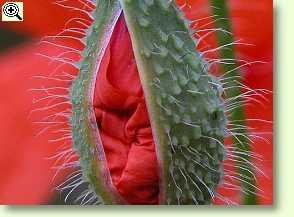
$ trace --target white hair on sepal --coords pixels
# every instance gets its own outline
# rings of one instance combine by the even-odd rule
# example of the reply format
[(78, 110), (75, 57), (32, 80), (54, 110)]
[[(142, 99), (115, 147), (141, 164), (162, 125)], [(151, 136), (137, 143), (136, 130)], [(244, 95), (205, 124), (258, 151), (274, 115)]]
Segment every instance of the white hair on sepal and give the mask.
[(35, 136), (40, 137), (49, 135), (49, 145), (56, 147), (56, 153), (46, 158), (46, 160), (52, 161), (52, 168), (55, 172), (52, 178), (53, 185), (66, 176), (62, 183), (57, 184), (55, 188), (60, 194), (64, 196), (65, 203), (71, 202), (84, 205), (95, 204), (99, 204), (100, 200), (83, 177), (79, 162), (78, 157), (72, 146), (72, 134), (70, 122), (71, 116), (71, 104), (69, 94), (72, 83), (76, 78), (79, 69), (77, 65), (83, 50), (86, 45), (85, 38), (91, 25), (94, 20), (91, 13), (95, 8), (94, 1), (82, 0), (73, 1), (69, 0), (61, 0), (54, 3), (69, 10), (74, 10), (82, 13), (79, 15), (70, 18), (65, 22), (64, 27), (58, 34), (44, 36), (37, 45), (41, 48), (46, 47), (52, 48), (52, 52), (43, 51), (36, 54), (43, 61), (47, 62), (51, 72), (49, 73), (40, 72), (32, 77), (37, 86), (28, 90), (33, 96), (33, 107), (29, 115), (33, 122), (36, 133)]
[[(263, 61), (252, 61), (242, 60), (237, 58), (233, 59), (226, 59), (218, 58), (218, 51), (225, 49), (230, 49), (230, 47), (238, 45), (253, 46), (252, 44), (246, 43), (240, 40), (236, 40), (228, 44), (212, 47), (210, 43), (206, 42), (206, 38), (214, 37), (217, 32), (231, 35), (234, 34), (224, 29), (209, 27), (217, 20), (227, 20), (227, 18), (223, 18), (216, 15), (212, 15), (190, 20), (191, 28), (196, 28), (190, 32), (195, 39), (196, 47), (202, 57), (206, 60), (209, 70), (214, 74), (218, 74), (217, 78), (217, 82), (210, 82), (223, 92), (224, 104), (226, 111), (227, 117), (230, 118), (232, 113), (237, 109), (241, 107), (259, 104), (264, 107), (272, 93), (272, 91), (262, 88), (253, 89), (244, 84), (242, 75), (229, 75), (240, 69), (241, 70), (245, 67), (249, 67), (255, 64), (267, 64)], [(272, 131), (268, 131), (259, 132), (262, 130), (247, 126), (248, 122), (257, 121), (265, 124), (272, 125), (271, 121), (255, 118), (247, 119), (243, 120), (233, 120), (228, 122), (225, 132), (226, 136), (234, 139), (242, 146), (238, 148), (229, 142), (224, 144), (218, 140), (219, 144), (226, 149), (227, 157), (224, 163), (224, 177), (220, 187), (226, 189), (242, 192), (244, 194), (254, 194), (261, 197), (266, 197), (265, 193), (258, 186), (258, 180), (257, 176), (268, 177), (266, 173), (262, 170), (260, 165), (264, 164), (264, 157), (251, 150), (256, 143), (256, 140), (260, 140), (265, 144), (271, 144), (264, 136), (272, 134)], [(234, 201), (225, 196), (217, 192), (214, 199), (218, 199), (229, 205), (238, 205), (239, 201)], [(220, 65), (235, 65), (237, 66), (221, 74), (218, 70)], [(228, 98), (226, 92), (233, 90), (240, 90), (239, 95)], [(184, 10), (191, 9), (187, 0), (180, 8)], [(251, 151), (244, 150), (243, 140), (250, 145)], [(251, 176), (244, 175), (239, 173), (241, 169)], [(255, 181), (256, 185), (251, 185), (252, 176)]]
[[(95, 9), (95, 5), (92, 1), (84, 0), (74, 0), (76, 1), (70, 0), (58, 0), (53, 3), (54, 4), (55, 4), (66, 9), (67, 9), (80, 12), (84, 15), (88, 16), (88, 18), (94, 19), (92, 15), (93, 10)], [(74, 3), (76, 4), (73, 4)]]
[(101, 204), (101, 200), (91, 188), (87, 182), (85, 182), (82, 171), (81, 169), (78, 169), (73, 172), (67, 176), (65, 181), (56, 187), (56, 190), (61, 193), (66, 204), (70, 199), (71, 203), (72, 203), (80, 205), (96, 205)]

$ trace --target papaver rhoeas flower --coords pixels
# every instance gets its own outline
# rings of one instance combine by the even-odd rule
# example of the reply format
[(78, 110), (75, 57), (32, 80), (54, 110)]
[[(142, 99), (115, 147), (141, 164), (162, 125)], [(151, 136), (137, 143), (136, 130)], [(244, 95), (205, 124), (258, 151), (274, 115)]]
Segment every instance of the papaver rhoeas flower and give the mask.
[[(154, 151), (154, 145), (152, 141), (152, 135), (149, 128), (149, 122), (142, 91), (139, 80), (129, 38), (122, 18), (117, 25), (117, 29), (112, 37), (111, 44), (104, 58), (106, 70), (99, 74), (99, 78), (96, 84), (102, 84), (96, 87), (95, 108), (97, 120), (101, 125), (101, 133), (102, 139), (109, 149), (112, 154), (107, 156), (111, 171), (113, 180), (122, 195), (123, 195), (132, 203), (145, 203), (149, 204), (156, 203), (155, 195), (158, 191), (157, 187), (156, 164), (147, 164), (147, 162), (154, 162)], [(140, 131), (142, 136), (138, 142), (144, 146), (131, 146), (133, 143), (133, 136), (136, 131)], [(121, 111), (130, 109), (136, 112), (131, 115), (126, 113), (121, 115), (111, 112), (114, 107), (119, 107)], [(248, 78), (248, 85), (250, 85), (250, 75), (255, 73), (246, 73), (246, 71), (252, 71), (251, 67), (243, 70)], [(264, 74), (269, 74), (271, 79), (270, 67), (267, 69), (261, 65), (259, 71), (265, 71)], [(43, 48), (46, 54), (54, 53), (54, 49), (49, 50), (49, 46)], [(129, 105), (121, 106), (120, 102), (127, 99), (132, 99), (128, 101)], [(128, 76), (120, 76), (120, 72), (123, 72), (126, 67)], [(192, 5), (191, 11), (195, 11), (198, 9), (196, 3)], [(264, 88), (262, 83), (259, 87), (253, 80), (252, 84), (259, 88)], [(248, 108), (248, 114), (253, 113), (252, 118), (256, 113)], [(45, 71), (45, 63), (44, 67), (40, 65), (41, 71)], [(128, 165), (127, 169), (122, 172), (124, 165)], [(262, 43), (254, 43), (262, 48)], [(27, 69), (33, 74), (36, 71)], [(141, 165), (140, 170), (138, 170), (137, 164)], [(123, 154), (131, 156), (123, 158)], [(271, 83), (266, 87), (270, 90)], [(122, 149), (117, 149), (119, 143)], [(253, 109), (259, 108), (257, 104)], [(141, 188), (144, 184), (146, 182), (145, 188)], [(271, 117), (268, 118), (262, 117), (262, 119), (270, 119)], [(30, 53), (25, 49), (26, 54)], [(132, 150), (136, 147), (139, 150)], [(141, 186), (137, 190), (136, 186)], [(70, 43), (65, 45), (72, 46)], [(121, 50), (126, 52), (122, 54)], [(256, 58), (252, 55), (253, 60)]]

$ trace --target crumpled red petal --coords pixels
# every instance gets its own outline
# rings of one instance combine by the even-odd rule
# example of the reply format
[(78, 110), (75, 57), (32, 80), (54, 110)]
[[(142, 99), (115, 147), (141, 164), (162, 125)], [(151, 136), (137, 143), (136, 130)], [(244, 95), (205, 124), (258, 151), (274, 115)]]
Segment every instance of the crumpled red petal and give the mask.
[(112, 179), (120, 194), (131, 204), (158, 204), (158, 177), (157, 162), (151, 128), (135, 60), (128, 31), (123, 16), (119, 20), (116, 26), (108, 48), (104, 57), (97, 77), (94, 104), (97, 121), (100, 131), (101, 137)]

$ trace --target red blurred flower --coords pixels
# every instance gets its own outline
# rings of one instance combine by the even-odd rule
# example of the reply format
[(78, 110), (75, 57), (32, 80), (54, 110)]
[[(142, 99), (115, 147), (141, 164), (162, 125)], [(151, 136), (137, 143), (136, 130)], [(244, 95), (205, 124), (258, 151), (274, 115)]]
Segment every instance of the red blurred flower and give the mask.
[[(24, 4), (24, 22), (13, 22), (15, 23), (0, 22), (0, 27), (3, 27), (18, 31), (27, 35), (29, 35), (37, 38), (46, 35), (53, 34), (57, 34), (63, 29), (66, 22), (71, 18), (79, 16), (80, 17), (85, 17), (84, 14), (76, 10), (72, 10), (69, 8), (64, 8), (56, 4), (57, 1), (53, 0), (48, 0), (40, 1), (39, 0), (37, 4), (35, 0), (21, 0)], [(82, 7), (79, 1), (72, 0), (71, 3), (72, 6), (77, 6)], [(8, 0), (6, 0), (0, 2), (2, 6)]]
[[(47, 204), (53, 195), (53, 183), (52, 179), (54, 172), (51, 168), (53, 163), (46, 159), (56, 153), (57, 147), (49, 144), (50, 135), (45, 135), (41, 137), (35, 137), (34, 125), (29, 117), (31, 111), (33, 107), (33, 100), (31, 95), (28, 90), (36, 85), (32, 77), (37, 73), (36, 69), (44, 72), (50, 73), (52, 67), (49, 66), (47, 61), (36, 56), (34, 52), (41, 51), (33, 45), (27, 45), (21, 47), (4, 55), (0, 56), (0, 66), (1, 70), (0, 81), (1, 94), (0, 113), (1, 122), (0, 125), (0, 145), (1, 149), (0, 154), (0, 169), (1, 173), (0, 188), (0, 204)], [(43, 51), (50, 51), (53, 47), (45, 46)], [(39, 114), (39, 118), (45, 114)]]
[[(0, 66), (1, 70), (0, 81), (1, 96), (0, 111), (1, 122), (0, 123), (0, 145), (1, 149), (0, 154), (0, 169), (1, 173), (0, 188), (0, 204), (46, 204), (54, 197), (54, 186), (64, 180), (66, 173), (62, 173), (53, 180), (55, 172), (52, 168), (54, 162), (48, 158), (57, 154), (57, 150), (64, 143), (60, 142), (54, 144), (48, 143), (53, 136), (45, 132), (40, 136), (34, 136), (42, 129), (36, 129), (36, 125), (34, 121), (40, 120), (50, 114), (46, 111), (32, 114), (32, 110), (37, 108), (34, 104), (34, 96), (29, 90), (36, 87), (52, 85), (52, 81), (37, 81), (33, 76), (48, 75), (56, 68), (47, 59), (36, 55), (39, 53), (50, 55), (62, 52), (62, 49), (47, 43), (43, 43), (39, 45), (29, 43), (13, 49), (7, 53), (0, 55)], [(84, 16), (78, 11), (72, 11), (53, 4), (54, 0), (43, 1), (38, 3), (28, 0), (24, 0), (25, 14), (25, 21), (22, 23), (5, 23), (0, 22), (0, 28), (7, 28), (20, 33), (24, 33), (33, 38), (39, 38), (51, 34), (56, 34), (64, 28), (65, 21), (76, 16)], [(79, 47), (78, 43), (70, 40), (64, 42), (64, 46)], [(46, 102), (41, 101), (38, 105), (39, 108), (46, 106)], [(64, 70), (70, 72), (74, 69), (65, 65)]]

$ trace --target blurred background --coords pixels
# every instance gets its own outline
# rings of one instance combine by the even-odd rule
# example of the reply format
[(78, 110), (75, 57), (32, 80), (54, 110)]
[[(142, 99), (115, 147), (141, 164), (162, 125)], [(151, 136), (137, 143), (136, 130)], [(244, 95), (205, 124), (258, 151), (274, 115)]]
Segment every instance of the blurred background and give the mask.
[[(58, 34), (64, 29), (66, 22), (75, 17), (86, 18), (81, 12), (56, 5), (53, 0), (44, 0), (40, 1), (30, 0), (23, 0), (24, 6), (24, 21), (12, 23), (0, 22), (0, 162), (0, 204), (64, 204), (64, 199), (67, 192), (57, 193), (53, 188), (64, 180), (70, 171), (62, 172), (53, 180), (55, 172), (52, 168), (53, 164), (48, 158), (56, 153), (61, 143), (50, 144), (50, 134), (46, 134), (36, 137), (36, 128), (30, 115), (35, 106), (33, 96), (28, 90), (39, 85), (46, 85), (46, 81), (37, 81), (33, 78), (41, 73), (44, 74), (52, 72), (53, 66), (49, 64), (47, 59), (40, 57), (35, 53), (54, 53), (57, 48), (49, 44), (40, 44), (39, 41), (45, 36)], [(263, 88), (269, 90), (273, 90), (273, 71), (272, 67), (273, 61), (273, 20), (273, 6), (270, 0), (249, 1), (241, 0), (228, 0), (229, 10), (234, 36), (255, 46), (237, 46), (236, 51), (238, 58), (253, 61), (259, 60), (267, 63), (262, 65), (258, 64), (243, 68), (242, 72), (246, 85), (252, 88)], [(253, 150), (264, 157), (262, 168), (266, 173), (267, 177), (258, 176), (258, 185), (263, 191), (265, 196), (258, 198), (258, 204), (271, 204), (273, 200), (273, 178), (272, 174), (273, 158), (273, 152), (272, 135), (267, 134), (263, 136), (268, 140), (269, 144), (262, 142), (254, 144)], [(246, 116), (252, 119), (257, 118), (271, 121), (273, 116), (272, 95), (268, 95), (266, 101), (263, 106), (257, 104), (246, 108)], [(207, 0), (187, 1), (189, 7), (184, 8), (191, 19), (211, 16), (211, 9)], [(77, 42), (70, 40), (62, 40), (63, 45), (80, 49), (84, 48)], [(272, 131), (272, 126), (250, 121), (249, 125), (253, 126), (262, 125), (262, 130)], [(69, 0), (69, 4), (80, 6), (78, 0)], [(70, 72), (75, 73), (71, 67), (64, 67)], [(33, 119), (41, 117), (45, 114), (36, 114)], [(207, 41), (215, 44), (213, 37)], [(0, 0), (0, 5), (4, 4), (6, 0)], [(228, 197), (237, 197), (231, 193)], [(185, 1), (179, 1), (180, 6)], [(72, 203), (69, 198), (68, 204)]]

